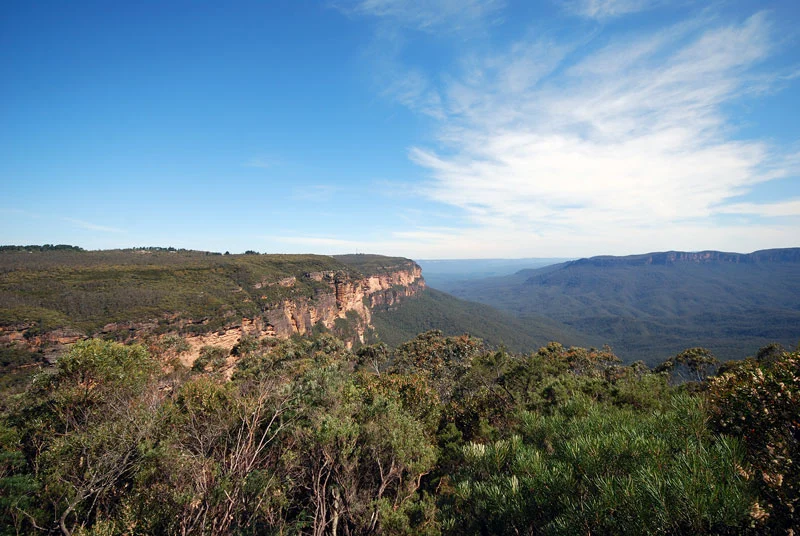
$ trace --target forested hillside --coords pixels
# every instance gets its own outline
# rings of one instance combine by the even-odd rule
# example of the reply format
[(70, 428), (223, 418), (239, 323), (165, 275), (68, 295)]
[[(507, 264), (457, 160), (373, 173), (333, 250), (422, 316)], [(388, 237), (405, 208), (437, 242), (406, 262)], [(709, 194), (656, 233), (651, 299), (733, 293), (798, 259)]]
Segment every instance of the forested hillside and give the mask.
[(536, 270), (524, 270), (510, 276), (465, 282), (452, 290), (453, 294), (464, 299), (482, 302), (524, 319), (530, 316), (544, 316), (567, 325), (585, 336), (584, 344), (599, 345), (610, 344), (626, 362), (641, 359), (653, 364), (688, 346), (708, 347), (725, 360), (756, 351), (760, 347), (774, 341), (793, 348), (800, 340), (800, 248), (756, 252), (749, 255), (714, 252), (687, 253), (677, 252), (620, 257), (598, 257), (569, 262)]
[[(0, 534), (38, 533), (72, 535), (177, 534), (509, 534), (785, 534), (800, 521), (797, 405), (800, 401), (800, 355), (771, 346), (751, 360), (727, 364), (717, 377), (703, 379), (714, 365), (701, 350), (686, 351), (655, 372), (638, 363), (624, 367), (612, 353), (551, 344), (527, 355), (486, 349), (478, 339), (427, 332), (391, 350), (384, 345), (365, 346), (354, 353), (330, 334), (285, 340), (242, 338), (232, 361), (196, 363), (190, 370), (180, 363), (185, 347), (169, 336), (154, 339), (146, 346), (95, 340), (78, 342), (15, 397), (4, 393), (0, 421)], [(670, 382), (677, 367), (686, 367), (702, 381), (676, 387)]]
[(375, 310), (373, 321), (379, 339), (394, 347), (422, 332), (437, 329), (448, 335), (468, 334), (481, 338), (488, 345), (496, 348), (502, 346), (516, 352), (528, 352), (545, 345), (551, 341), (568, 341), (574, 344), (583, 344), (587, 339), (567, 326), (540, 316), (532, 315), (522, 319), (480, 303), (461, 300), (443, 292), (428, 288), (412, 300), (407, 300), (394, 307)]
[(331, 332), (351, 346), (379, 336), (371, 322), (371, 308), (397, 306), (426, 287), (419, 267), (412, 260), (374, 255), (349, 255), (336, 258), (319, 255), (267, 255), (251, 251), (238, 255), (160, 248), (140, 248), (124, 250), (86, 251), (72, 246), (42, 246), (6, 246), (0, 249), (0, 387), (16, 385), (37, 366), (52, 360), (72, 343), (93, 336), (125, 342), (143, 341), (162, 334), (184, 337), (191, 350), (184, 360), (189, 365), (200, 356), (204, 347), (217, 347), (227, 354), (243, 334), (260, 338), (287, 338), (296, 334)]
[[(175, 315), (189, 319), (213, 318), (215, 322), (205, 328), (210, 331), (222, 326), (226, 317), (256, 315), (261, 311), (261, 304), (299, 296), (311, 296), (326, 285), (321, 282), (302, 276), (308, 272), (339, 271), (356, 275), (358, 272), (328, 256), (316, 255), (263, 255), (255, 254), (233, 255), (166, 248), (148, 248), (120, 250), (83, 251), (71, 249), (39, 249), (30, 247), (0, 250), (0, 325), (36, 322), (40, 329), (71, 328), (92, 334), (112, 322), (132, 322), (162, 318), (166, 315)], [(272, 284), (289, 277), (298, 278), (292, 286)]]

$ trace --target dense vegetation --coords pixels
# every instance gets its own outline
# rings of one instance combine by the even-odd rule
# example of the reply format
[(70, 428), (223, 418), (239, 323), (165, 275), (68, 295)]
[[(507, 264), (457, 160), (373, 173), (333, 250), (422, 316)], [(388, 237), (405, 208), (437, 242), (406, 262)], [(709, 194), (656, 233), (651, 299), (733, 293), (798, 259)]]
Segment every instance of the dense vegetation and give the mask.
[(47, 244), (43, 245), (29, 245), (25, 246), (21, 245), (4, 245), (0, 246), (0, 252), (17, 251), (29, 252), (56, 251), (84, 251), (83, 249), (77, 246), (58, 244), (60, 245)]
[[(471, 281), (449, 287), (447, 291), (458, 297), (487, 304), (535, 323), (544, 316), (565, 326), (566, 342), (577, 344), (610, 345), (626, 361), (642, 359), (652, 366), (687, 346), (706, 346), (722, 359), (732, 359), (748, 354), (773, 341), (794, 347), (800, 338), (800, 248), (767, 250), (747, 255), (706, 252), (699, 254), (668, 253), (620, 257), (596, 257), (533, 270), (524, 270), (510, 276)], [(572, 341), (569, 330), (583, 334), (583, 339)], [(696, 260), (693, 255), (709, 257)]]
[(697, 348), (683, 353), (656, 373), (637, 363), (624, 367), (609, 350), (569, 348), (553, 343), (527, 356), (487, 350), (478, 339), (427, 332), (391, 350), (383, 345), (366, 346), (353, 353), (330, 335), (284, 341), (244, 339), (237, 346), (235, 363), (208, 350), (208, 360), (188, 371), (176, 358), (185, 348), (177, 337), (153, 339), (148, 347), (95, 340), (78, 343), (50, 369), (38, 375), (23, 394), (4, 397), (0, 434), (0, 526), (5, 533), (132, 534), (698, 534), (785, 533), (798, 523), (798, 445), (800, 430), (796, 409), (800, 399), (800, 355), (770, 346), (753, 359), (726, 364), (717, 377), (675, 387), (670, 381), (681, 366), (702, 377), (714, 366), (713, 356)]
[(381, 255), (367, 254), (350, 254), (346, 255), (334, 255), (333, 258), (340, 262), (353, 268), (363, 275), (372, 275), (385, 273), (407, 269), (413, 266), (413, 261), (402, 257), (390, 257)]
[[(206, 318), (214, 321), (196, 327), (211, 330), (219, 328), (226, 318), (256, 315), (282, 298), (309, 297), (326, 285), (303, 275), (310, 272), (333, 271), (358, 276), (358, 271), (330, 257), (315, 255), (226, 255), (169, 248), (143, 248), (127, 250), (86, 251), (70, 248), (31, 249), (27, 246), (22, 249), (13, 248), (0, 253), (0, 325), (35, 322), (41, 331), (63, 328), (72, 328), (84, 333), (95, 333), (108, 323), (183, 318), (197, 320)], [(273, 284), (286, 277), (297, 277), (292, 287)]]
[(389, 309), (385, 308), (376, 310), (373, 315), (373, 323), (380, 340), (394, 347), (422, 332), (438, 328), (447, 335), (457, 335), (465, 332), (482, 339), (490, 347), (504, 347), (517, 352), (526, 352), (544, 345), (553, 340), (569, 340), (578, 344), (582, 343), (581, 335), (560, 324), (543, 318), (522, 320), (483, 304), (462, 300), (445, 293), (428, 288), (411, 300), (405, 300)]

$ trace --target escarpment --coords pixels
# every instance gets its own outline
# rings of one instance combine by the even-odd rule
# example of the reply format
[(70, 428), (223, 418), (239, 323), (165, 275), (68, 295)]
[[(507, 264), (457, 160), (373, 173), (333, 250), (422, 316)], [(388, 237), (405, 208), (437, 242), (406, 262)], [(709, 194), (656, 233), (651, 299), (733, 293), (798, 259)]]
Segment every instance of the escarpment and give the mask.
[(283, 338), (328, 330), (350, 345), (364, 341), (372, 328), (372, 311), (385, 310), (417, 295), (426, 285), (419, 266), (409, 259), (364, 255), (329, 257), (310, 255), (219, 255), (188, 251), (179, 252), (118, 250), (114, 251), (73, 253), (59, 264), (58, 254), (0, 254), (0, 345), (39, 352), (51, 360), (76, 340), (97, 336), (121, 341), (154, 340), (170, 334), (182, 336), (189, 348), (180, 358), (189, 365), (205, 346), (218, 346), (230, 351), (244, 335), (260, 338)]
[(328, 290), (321, 290), (311, 297), (304, 297), (297, 299), (285, 299), (267, 308), (262, 316), (263, 325), (256, 333), (262, 336), (288, 337), (295, 334), (305, 334), (311, 332), (315, 326), (321, 325), (330, 330), (335, 329), (337, 319), (357, 318), (354, 328), (356, 336), (363, 343), (366, 330), (372, 327), (372, 309), (381, 306), (389, 306), (416, 295), (426, 286), (419, 266), (412, 262), (411, 266), (399, 268), (393, 271), (361, 277), (354, 277), (344, 272), (318, 272), (303, 274), (308, 278), (326, 285)]

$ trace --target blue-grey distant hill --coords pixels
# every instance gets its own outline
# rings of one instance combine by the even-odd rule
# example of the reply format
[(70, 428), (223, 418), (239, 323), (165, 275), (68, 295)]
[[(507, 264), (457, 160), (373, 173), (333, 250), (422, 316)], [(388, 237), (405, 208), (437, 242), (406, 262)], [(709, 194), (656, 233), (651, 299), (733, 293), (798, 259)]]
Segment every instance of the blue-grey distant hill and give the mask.
[(524, 319), (529, 316), (543, 316), (566, 325), (585, 336), (594, 345), (609, 344), (625, 360), (641, 359), (654, 364), (687, 347), (706, 346), (723, 359), (752, 354), (760, 347), (774, 341), (793, 348), (800, 339), (800, 248), (766, 250), (745, 254), (713, 251), (693, 252), (665, 252), (621, 257), (603, 256), (566, 262), (537, 269), (526, 269), (506, 276), (464, 281), (448, 289), (455, 296), (488, 304)]
[(416, 261), (422, 268), (428, 286), (447, 292), (452, 288), (457, 288), (460, 283), (469, 280), (509, 275), (523, 269), (533, 269), (564, 262), (572, 259), (564, 258), (522, 258), (520, 259), (438, 259), (420, 260)]

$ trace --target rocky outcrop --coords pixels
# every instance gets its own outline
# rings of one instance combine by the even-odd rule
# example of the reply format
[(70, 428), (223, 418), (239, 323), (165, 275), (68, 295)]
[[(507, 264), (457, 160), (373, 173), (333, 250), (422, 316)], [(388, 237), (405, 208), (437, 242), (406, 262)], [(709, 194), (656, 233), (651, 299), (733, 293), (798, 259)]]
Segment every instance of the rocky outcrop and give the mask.
[(32, 323), (12, 326), (0, 326), (0, 346), (15, 346), (41, 352), (46, 360), (53, 361), (70, 345), (85, 338), (85, 335), (77, 331), (68, 329), (60, 329), (49, 331), (41, 331)]
[[(366, 331), (372, 325), (372, 310), (378, 307), (390, 307), (405, 299), (413, 297), (425, 288), (425, 282), (419, 266), (414, 263), (405, 268), (355, 279), (346, 272), (329, 271), (308, 273), (302, 276), (323, 284), (328, 287), (309, 298), (285, 299), (267, 307), (261, 316), (253, 319), (244, 318), (240, 324), (216, 333), (186, 337), (191, 349), (183, 358), (191, 362), (198, 357), (201, 347), (207, 345), (220, 346), (230, 350), (243, 335), (250, 335), (259, 338), (267, 337), (286, 338), (296, 334), (303, 335), (311, 333), (315, 326), (321, 325), (328, 329), (335, 329), (337, 319), (351, 319), (357, 314), (358, 321), (352, 327), (356, 338), (363, 343)], [(277, 282), (283, 286), (295, 283), (294, 277)], [(356, 341), (352, 339), (346, 341), (350, 346)], [(264, 287), (270, 283), (260, 283)]]
[(694, 263), (698, 264), (713, 263), (728, 263), (743, 264), (766, 263), (800, 263), (800, 248), (785, 248), (781, 249), (762, 250), (747, 254), (712, 251), (688, 252), (675, 251), (652, 253), (619, 257), (615, 256), (600, 256), (581, 259), (567, 263), (567, 265), (615, 266), (668, 265), (680, 263)]
[(425, 288), (425, 283), (419, 266), (413, 263), (407, 268), (360, 278), (354, 278), (344, 272), (315, 272), (304, 276), (327, 285), (331, 292), (320, 292), (310, 299), (285, 300), (264, 313), (265, 327), (264, 334), (280, 337), (309, 333), (318, 323), (329, 329), (334, 327), (337, 319), (346, 319), (349, 313), (356, 313), (360, 320), (359, 325), (355, 328), (362, 343), (365, 331), (371, 324), (372, 310), (377, 307), (390, 306), (415, 295)]
[[(366, 331), (372, 326), (372, 311), (376, 308), (389, 308), (419, 293), (425, 286), (420, 266), (408, 260), (405, 264), (383, 272), (359, 277), (348, 271), (333, 271), (311, 272), (274, 281), (263, 280), (253, 285), (254, 292), (271, 287), (293, 288), (304, 279), (315, 282), (313, 295), (284, 298), (272, 302), (264, 300), (261, 314), (252, 318), (228, 318), (220, 329), (209, 331), (203, 328), (212, 320), (207, 318), (191, 319), (167, 316), (156, 321), (142, 322), (122, 322), (106, 324), (100, 331), (100, 335), (122, 341), (140, 340), (150, 335), (167, 332), (186, 333), (185, 339), (191, 349), (180, 357), (188, 365), (198, 357), (203, 346), (219, 346), (229, 350), (244, 336), (287, 338), (296, 334), (307, 335), (319, 325), (334, 331), (344, 323), (349, 327), (346, 341), (349, 345), (364, 340)], [(30, 325), (0, 327), (0, 344), (16, 344), (56, 355), (64, 351), (65, 347), (87, 336), (77, 332), (56, 331), (33, 335)]]

